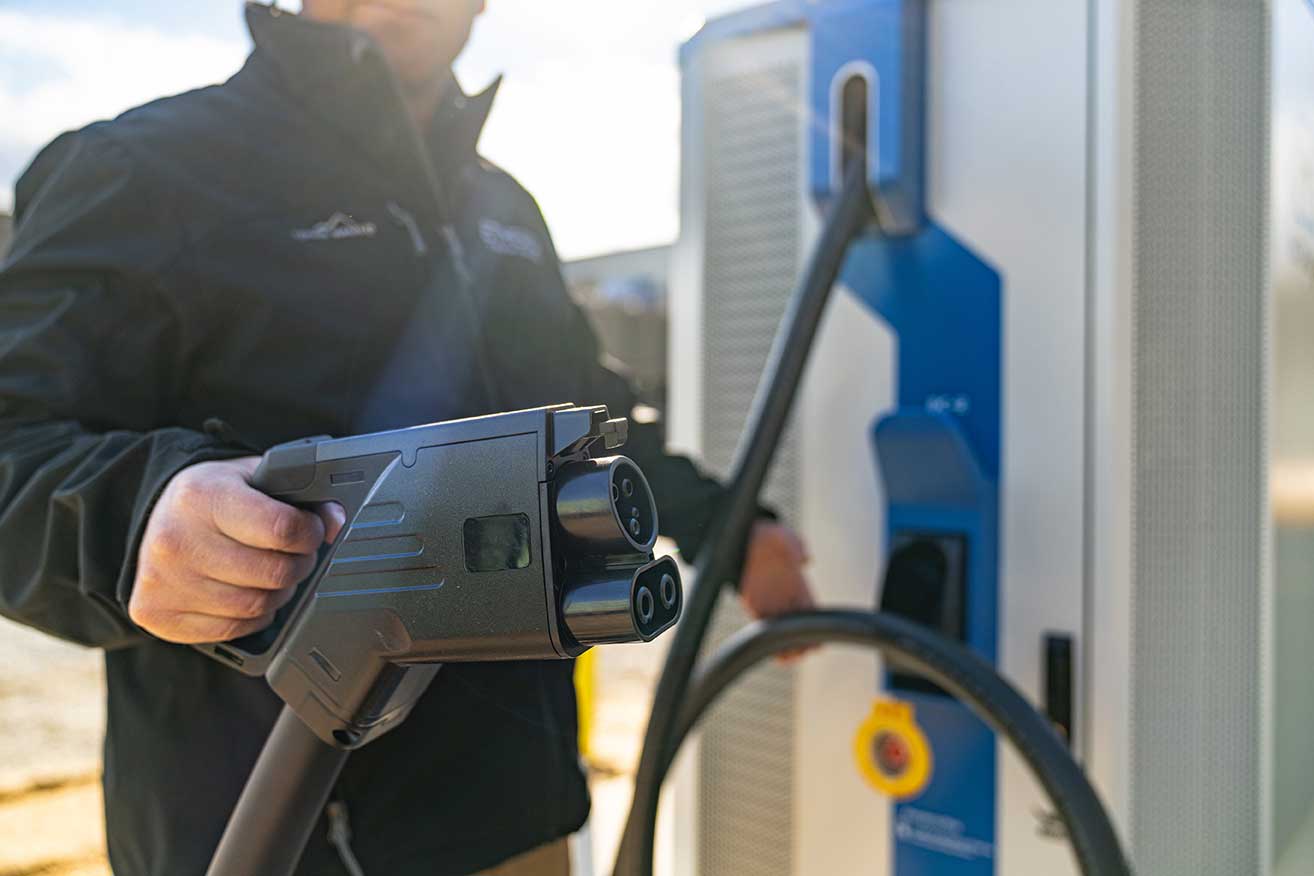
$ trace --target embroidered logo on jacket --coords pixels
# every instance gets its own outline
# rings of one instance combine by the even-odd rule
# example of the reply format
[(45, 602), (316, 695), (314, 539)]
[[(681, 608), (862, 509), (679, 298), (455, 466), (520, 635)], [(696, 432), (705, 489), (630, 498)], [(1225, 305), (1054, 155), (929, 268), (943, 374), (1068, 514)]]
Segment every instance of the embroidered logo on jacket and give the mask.
[(351, 216), (340, 212), (335, 214), (327, 220), (316, 224), (309, 229), (297, 229), (292, 232), (293, 239), (300, 241), (331, 240), (375, 237), (378, 227), (373, 223), (360, 223)]
[(538, 263), (544, 258), (543, 245), (531, 231), (521, 228), (508, 226), (491, 219), (483, 219), (479, 226), (480, 236), (483, 243), (489, 250), (499, 254), (522, 258)]

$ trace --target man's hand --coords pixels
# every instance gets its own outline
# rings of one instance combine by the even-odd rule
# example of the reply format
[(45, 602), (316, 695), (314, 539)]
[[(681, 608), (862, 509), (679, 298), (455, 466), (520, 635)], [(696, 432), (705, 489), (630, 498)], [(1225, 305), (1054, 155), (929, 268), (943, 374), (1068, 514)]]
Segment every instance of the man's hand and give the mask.
[(740, 588), (741, 601), (746, 611), (755, 619), (766, 619), (789, 613), (812, 609), (816, 605), (803, 569), (809, 560), (806, 548), (799, 536), (786, 526), (772, 521), (758, 520), (750, 533)]
[(228, 641), (262, 630), (272, 622), (276, 611), (293, 598), (296, 586), (312, 572), (319, 546), (336, 538), (346, 520), (342, 507), (332, 502), (311, 513), (277, 501), (251, 487), (249, 481), (260, 461), (258, 456), (229, 461), (200, 463), (182, 470), (168, 483), (150, 517), (139, 549), (137, 571), (128, 611), (134, 623), (165, 641), (187, 644)]

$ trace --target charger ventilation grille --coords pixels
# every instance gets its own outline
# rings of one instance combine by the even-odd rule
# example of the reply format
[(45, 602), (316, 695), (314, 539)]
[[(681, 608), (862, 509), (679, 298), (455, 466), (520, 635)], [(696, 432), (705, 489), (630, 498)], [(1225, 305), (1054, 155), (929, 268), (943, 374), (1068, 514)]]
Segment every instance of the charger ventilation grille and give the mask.
[(1137, 871), (1163, 876), (1230, 876), (1263, 872), (1263, 629), (1266, 294), (1267, 4), (1225, 0), (1140, 0), (1137, 19), (1135, 326), (1133, 377), (1135, 391), (1131, 843)]
[[(804, 102), (801, 64), (787, 63), (707, 79), (703, 107), (706, 173), (706, 228), (704, 274), (704, 367), (703, 446), (706, 464), (722, 475), (729, 469), (798, 270), (800, 255), (801, 128), (798, 113)], [(793, 676), (789, 670), (774, 666), (760, 669), (725, 698), (703, 727), (699, 779), (699, 872), (704, 876), (790, 876), (792, 871)], [(791, 431), (780, 446), (764, 500), (788, 519), (797, 507), (796, 440)], [(726, 595), (708, 639), (712, 649), (747, 622), (735, 599)]]

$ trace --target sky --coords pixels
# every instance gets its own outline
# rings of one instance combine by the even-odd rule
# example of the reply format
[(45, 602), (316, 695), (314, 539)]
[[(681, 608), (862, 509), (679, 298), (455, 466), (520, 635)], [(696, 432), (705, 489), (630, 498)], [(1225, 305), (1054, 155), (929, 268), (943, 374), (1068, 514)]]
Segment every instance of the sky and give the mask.
[[(506, 78), (482, 143), (483, 154), (516, 176), (540, 201), (563, 257), (570, 258), (671, 242), (676, 237), (680, 119), (677, 47), (708, 17), (748, 5), (749, 0), (491, 0), (456, 71), (467, 89), (479, 90), (501, 72)], [(224, 80), (240, 66), (250, 48), (238, 0), (0, 0), (0, 211), (12, 206), (12, 183), (40, 147), (61, 133), (161, 96)], [(285, 9), (298, 9), (299, 0), (280, 0)]]

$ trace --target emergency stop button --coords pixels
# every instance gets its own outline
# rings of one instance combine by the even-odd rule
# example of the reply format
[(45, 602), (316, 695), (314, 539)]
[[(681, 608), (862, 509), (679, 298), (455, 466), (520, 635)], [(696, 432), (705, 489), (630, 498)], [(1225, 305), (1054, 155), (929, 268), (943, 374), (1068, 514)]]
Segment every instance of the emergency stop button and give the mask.
[(877, 735), (874, 745), (874, 755), (877, 768), (885, 775), (891, 778), (897, 778), (906, 773), (911, 761), (909, 745), (901, 734), (890, 732), (883, 732)]
[(921, 795), (931, 779), (933, 764), (932, 752), (924, 732), (916, 722), (912, 704), (894, 700), (878, 699), (873, 706), (872, 712), (859, 728), (854, 737), (854, 754), (861, 774), (875, 790), (896, 800), (905, 800)]

